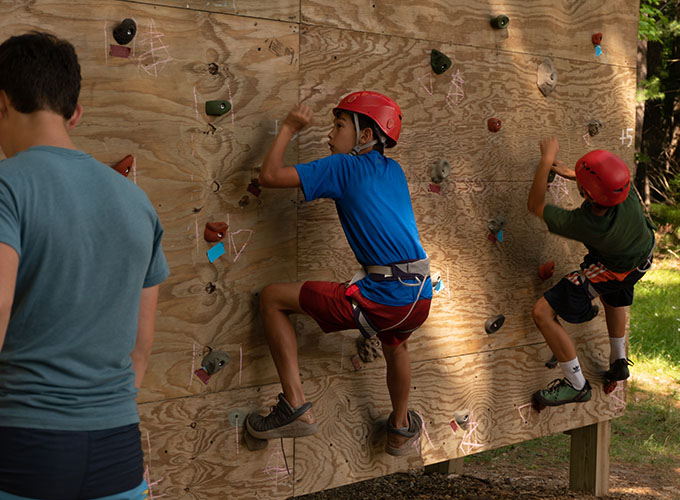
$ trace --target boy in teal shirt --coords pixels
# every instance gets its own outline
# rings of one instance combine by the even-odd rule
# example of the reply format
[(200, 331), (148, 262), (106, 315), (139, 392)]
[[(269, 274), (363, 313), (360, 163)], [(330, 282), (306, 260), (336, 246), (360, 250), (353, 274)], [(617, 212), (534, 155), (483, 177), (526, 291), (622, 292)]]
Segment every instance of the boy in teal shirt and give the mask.
[[(610, 342), (610, 367), (603, 377), (608, 381), (626, 380), (629, 376), (628, 366), (632, 364), (626, 357), (625, 337), (626, 323), (625, 307), (632, 305), (635, 284), (651, 266), (654, 243), (653, 227), (645, 217), (640, 203), (630, 185), (630, 173), (624, 162), (618, 156), (603, 150), (592, 151), (578, 160), (575, 170), (570, 170), (556, 160), (559, 145), (555, 137), (541, 140), (541, 159), (529, 194), (528, 207), (530, 211), (544, 220), (552, 233), (583, 242), (589, 252), (578, 270), (567, 275), (538, 301), (532, 311), (533, 319), (549, 345), (563, 372), (564, 378), (553, 382), (548, 388), (536, 392), (533, 399), (541, 405), (555, 406), (573, 402), (585, 402), (591, 398), (591, 387), (583, 375), (573, 342), (558, 321), (557, 316), (570, 323), (582, 323), (595, 317), (592, 300), (599, 297), (604, 307)], [(586, 200), (576, 210), (567, 210), (544, 203), (550, 169), (566, 178), (576, 180), (581, 194)]]

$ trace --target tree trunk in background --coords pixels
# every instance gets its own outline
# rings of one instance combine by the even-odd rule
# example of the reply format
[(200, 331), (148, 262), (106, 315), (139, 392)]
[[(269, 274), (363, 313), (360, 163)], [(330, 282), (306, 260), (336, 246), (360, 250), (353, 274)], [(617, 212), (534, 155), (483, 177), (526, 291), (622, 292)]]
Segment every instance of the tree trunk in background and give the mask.
[[(654, 174), (652, 167), (653, 164), (661, 164), (664, 160), (663, 155), (664, 143), (667, 141), (668, 133), (664, 125), (663, 106), (663, 101), (648, 101), (645, 105), (642, 136), (641, 151), (643, 158), (640, 163), (645, 163), (644, 173), (648, 177)], [(662, 67), (663, 47), (661, 43), (657, 42), (648, 42), (646, 57), (648, 75), (658, 75)], [(663, 193), (655, 192), (650, 195), (658, 199), (663, 199)], [(645, 156), (652, 160), (649, 163)], [(649, 200), (650, 196), (644, 196)], [(653, 183), (650, 187), (654, 188)], [(642, 188), (645, 188), (644, 183)]]
[(674, 88), (666, 96), (668, 116), (670, 117), (669, 129), (670, 133), (670, 142), (666, 167), (666, 172), (672, 172), (677, 175), (680, 171), (680, 146), (679, 148), (680, 137), (680, 37), (674, 37), (671, 55), (671, 62), (669, 66), (669, 73), (670, 81), (675, 83)]
[[(638, 160), (635, 177), (635, 184), (643, 199), (644, 204), (648, 208), (650, 203), (649, 188), (649, 182), (647, 172), (647, 162)], [(640, 88), (640, 82), (647, 78), (647, 40), (638, 39), (637, 64), (637, 88)], [(642, 148), (642, 135), (645, 112), (645, 100), (639, 100), (636, 105), (636, 125), (635, 148), (637, 153), (640, 153)]]

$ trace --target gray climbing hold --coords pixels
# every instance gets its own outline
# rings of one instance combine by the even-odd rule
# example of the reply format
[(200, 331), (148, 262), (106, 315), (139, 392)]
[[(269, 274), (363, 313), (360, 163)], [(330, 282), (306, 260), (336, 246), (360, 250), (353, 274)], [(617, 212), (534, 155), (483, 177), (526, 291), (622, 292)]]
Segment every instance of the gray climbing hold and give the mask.
[(202, 366), (206, 372), (210, 375), (212, 375), (221, 369), (228, 364), (230, 360), (230, 356), (226, 352), (214, 350), (212, 350), (207, 354), (205, 355), (202, 361)]
[(448, 177), (451, 171), (451, 167), (449, 163), (446, 159), (439, 159), (436, 163), (432, 165), (431, 170), (431, 178), (434, 183), (439, 184)]
[(603, 127), (603, 125), (601, 121), (594, 119), (595, 120), (591, 120), (588, 124), (588, 134), (592, 137), (596, 136), (600, 131)]
[(537, 78), (537, 84), (543, 95), (547, 97), (556, 87), (558, 79), (557, 72), (552, 63), (547, 57), (538, 67)]
[(488, 334), (494, 333), (500, 329), (504, 325), (505, 317), (501, 314), (488, 319), (485, 323), (485, 330)]

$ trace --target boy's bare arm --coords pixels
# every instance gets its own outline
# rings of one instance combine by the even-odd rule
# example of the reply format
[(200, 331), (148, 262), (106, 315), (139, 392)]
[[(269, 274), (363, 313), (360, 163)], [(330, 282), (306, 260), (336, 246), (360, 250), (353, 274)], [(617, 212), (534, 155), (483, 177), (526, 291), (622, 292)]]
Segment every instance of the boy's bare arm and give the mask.
[(135, 374), (135, 387), (140, 388), (146, 371), (151, 353), (154, 338), (155, 324), (155, 318), (159, 289), (158, 285), (151, 287), (143, 288), (140, 299), (138, 323), (138, 330), (134, 349), (130, 356), (131, 356), (133, 367)]
[(529, 211), (542, 218), (545, 205), (545, 195), (547, 188), (549, 174), (556, 157), (559, 147), (557, 139), (554, 136), (540, 140), (541, 157), (530, 191), (527, 204)]
[(14, 248), (4, 243), (0, 243), (0, 351), (2, 350), (11, 313), (15, 291), (17, 271), (18, 271), (19, 257)]
[(283, 188), (300, 186), (300, 179), (296, 169), (292, 166), (286, 166), (284, 163), (284, 154), (288, 145), (295, 133), (299, 131), (311, 121), (312, 113), (308, 107), (302, 104), (298, 104), (290, 111), (268, 151), (262, 166), (261, 172), (258, 179), (260, 185), (267, 187), (276, 187)]

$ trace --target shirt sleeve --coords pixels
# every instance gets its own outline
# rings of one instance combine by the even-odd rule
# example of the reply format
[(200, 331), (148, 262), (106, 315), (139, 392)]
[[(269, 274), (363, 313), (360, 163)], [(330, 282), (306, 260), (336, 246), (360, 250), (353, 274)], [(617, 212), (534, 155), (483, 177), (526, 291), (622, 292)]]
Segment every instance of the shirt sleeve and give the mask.
[(582, 241), (580, 229), (582, 225), (582, 207), (572, 210), (567, 210), (557, 206), (549, 204), (545, 206), (543, 213), (543, 218), (550, 232), (561, 236), (579, 241)]
[(320, 198), (328, 198), (336, 200), (341, 199), (349, 182), (353, 157), (349, 155), (341, 154), (337, 154), (308, 163), (295, 165), (295, 167), (299, 175), (306, 201), (311, 201)]
[(14, 194), (10, 187), (4, 182), (0, 180), (0, 242), (11, 246), (21, 257), (21, 225), (18, 208)]
[(165, 280), (170, 274), (169, 268), (162, 247), (162, 242), (163, 230), (160, 221), (156, 217), (155, 225), (153, 250), (151, 260), (144, 281), (143, 288), (148, 288), (159, 284)]

